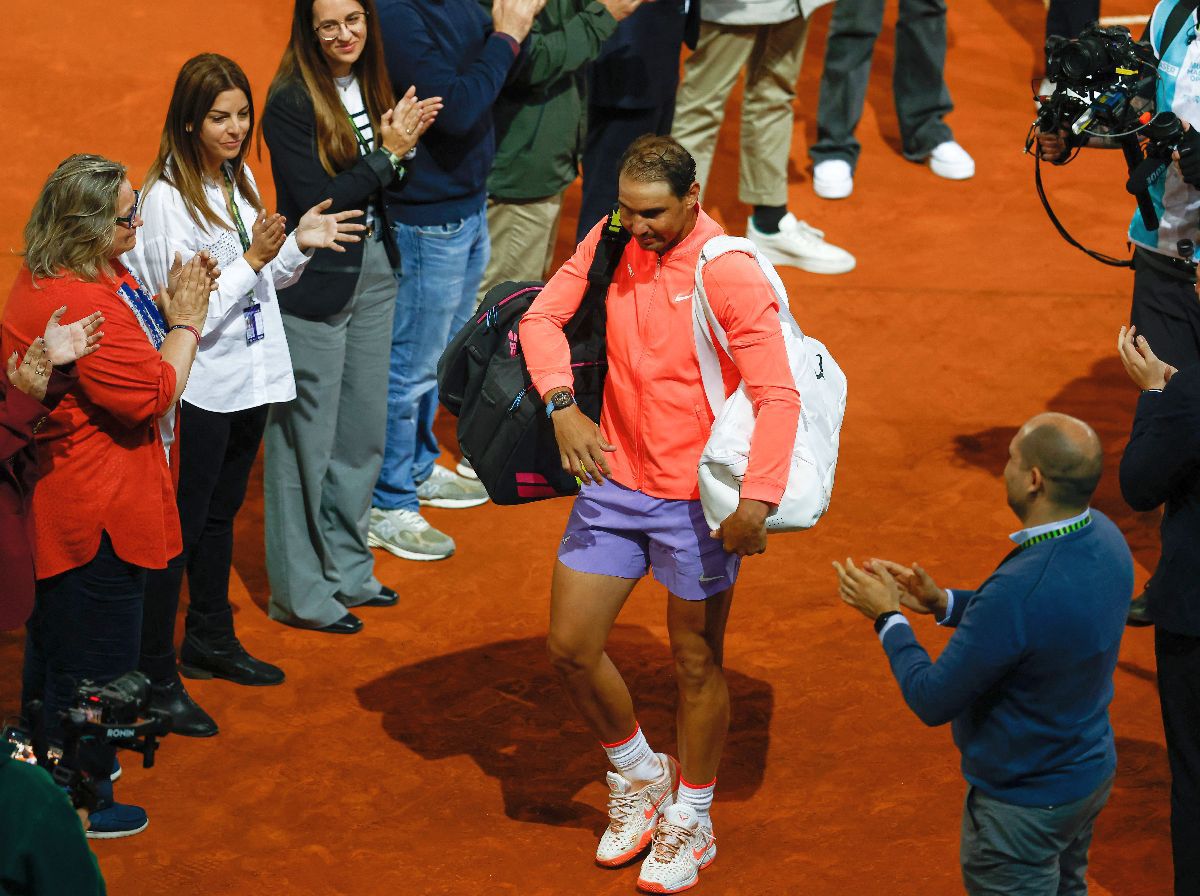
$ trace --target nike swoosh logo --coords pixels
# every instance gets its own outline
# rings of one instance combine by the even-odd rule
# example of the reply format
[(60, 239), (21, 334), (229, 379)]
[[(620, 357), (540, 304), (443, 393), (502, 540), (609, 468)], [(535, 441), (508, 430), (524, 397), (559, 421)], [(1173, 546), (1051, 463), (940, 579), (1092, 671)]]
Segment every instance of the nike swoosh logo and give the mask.
[(669, 795), (670, 791), (666, 791), (653, 806), (648, 809), (644, 810), (644, 816), (646, 820), (652, 819), (658, 812), (659, 807), (668, 795)]
[(699, 582), (703, 584), (719, 580), (724, 577), (720, 575), (714, 575), (712, 576), (703, 576), (699, 577)]
[(709, 839), (705, 843), (700, 849), (693, 849), (692, 852), (694, 859), (698, 862), (702, 860), (713, 840)]
[(692, 298), (692, 293), (687, 293), (672, 297), (672, 302), (679, 303), (688, 300)]

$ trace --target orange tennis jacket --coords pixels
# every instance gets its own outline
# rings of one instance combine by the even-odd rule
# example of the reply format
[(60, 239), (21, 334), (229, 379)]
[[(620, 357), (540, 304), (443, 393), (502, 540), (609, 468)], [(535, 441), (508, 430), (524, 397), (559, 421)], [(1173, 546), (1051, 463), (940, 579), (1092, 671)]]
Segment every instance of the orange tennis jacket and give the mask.
[[(698, 499), (697, 466), (713, 422), (703, 388), (693, 333), (691, 300), (698, 257), (705, 241), (724, 232), (701, 208), (693, 232), (661, 256), (628, 242), (606, 298), (608, 372), (604, 390), (600, 427), (603, 437), (617, 448), (608, 457), (614, 481), (659, 499)], [(744, 379), (755, 408), (756, 422), (742, 496), (776, 505), (784, 492), (801, 404), (789, 367), (779, 323), (777, 298), (751, 256), (732, 251), (707, 264), (702, 275), (711, 306), (729, 336), (732, 361), (719, 352), (727, 395)], [(562, 331), (584, 298), (589, 271), (603, 222), (591, 230), (569, 261), (556, 273), (520, 321), (520, 341), (535, 389), (543, 396), (560, 388), (572, 388), (569, 349)]]

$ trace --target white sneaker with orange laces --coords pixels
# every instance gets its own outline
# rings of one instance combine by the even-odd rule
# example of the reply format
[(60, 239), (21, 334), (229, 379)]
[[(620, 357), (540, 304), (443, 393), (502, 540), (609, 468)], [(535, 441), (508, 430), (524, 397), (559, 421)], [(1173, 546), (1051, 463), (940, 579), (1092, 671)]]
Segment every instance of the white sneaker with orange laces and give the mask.
[(642, 891), (652, 893), (676, 893), (693, 887), (698, 881), (699, 872), (710, 865), (716, 858), (716, 846), (711, 827), (701, 825), (694, 811), (689, 807), (676, 803), (667, 809), (654, 834), (650, 853), (643, 863), (637, 884)]
[(630, 861), (649, 846), (656, 827), (662, 814), (672, 803), (679, 776), (678, 761), (665, 754), (656, 754), (662, 766), (662, 773), (658, 779), (636, 790), (626, 778), (613, 772), (607, 772), (607, 782), (610, 788), (608, 806), (609, 824), (601, 838), (596, 853), (596, 862), (602, 866), (615, 867)]

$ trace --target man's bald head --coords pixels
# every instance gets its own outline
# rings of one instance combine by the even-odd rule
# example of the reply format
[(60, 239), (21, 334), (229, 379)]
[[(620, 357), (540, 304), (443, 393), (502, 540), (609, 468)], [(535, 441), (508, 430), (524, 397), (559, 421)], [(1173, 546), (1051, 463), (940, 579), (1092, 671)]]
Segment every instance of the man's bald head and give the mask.
[(1100, 479), (1102, 468), (1102, 447), (1096, 432), (1082, 420), (1060, 413), (1043, 413), (1032, 418), (1024, 424), (1017, 435), (1015, 446), (1024, 468), (1038, 467), (1046, 481), (1046, 497), (1053, 503), (1065, 509), (1081, 511), (1088, 505)]

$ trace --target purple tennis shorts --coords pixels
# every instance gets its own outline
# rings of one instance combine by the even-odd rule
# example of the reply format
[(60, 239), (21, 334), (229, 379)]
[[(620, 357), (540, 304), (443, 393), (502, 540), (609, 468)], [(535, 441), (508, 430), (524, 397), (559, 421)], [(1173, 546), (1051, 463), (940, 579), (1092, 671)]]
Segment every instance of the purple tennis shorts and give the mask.
[(585, 484), (575, 501), (557, 556), (565, 566), (580, 572), (638, 579), (652, 568), (654, 577), (673, 594), (687, 600), (703, 600), (734, 585), (742, 558), (725, 551), (720, 541), (711, 537), (699, 500), (676, 500), (656, 498), (608, 480), (601, 484)]

